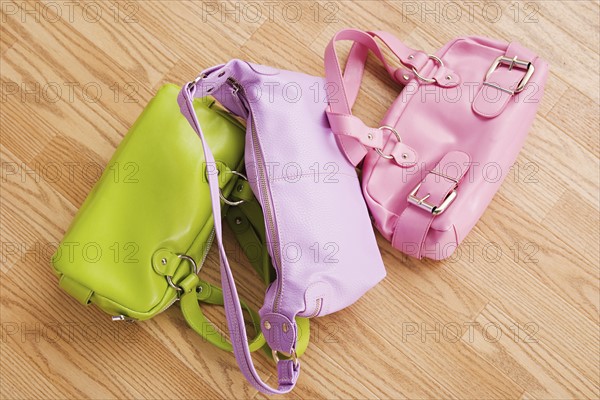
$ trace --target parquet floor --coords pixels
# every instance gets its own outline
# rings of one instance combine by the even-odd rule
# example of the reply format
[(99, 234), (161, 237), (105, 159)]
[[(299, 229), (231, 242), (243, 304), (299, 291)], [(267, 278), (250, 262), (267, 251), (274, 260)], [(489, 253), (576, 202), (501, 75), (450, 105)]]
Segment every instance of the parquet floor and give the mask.
[[(68, 398), (263, 398), (244, 381), (232, 355), (211, 347), (187, 328), (177, 306), (144, 323), (118, 324), (94, 307), (85, 308), (59, 289), (48, 259), (117, 145), (153, 94), (164, 82), (184, 83), (204, 68), (236, 57), (322, 76), (322, 51), (335, 30), (346, 27), (392, 31), (413, 47), (433, 52), (455, 36), (480, 35), (522, 42), (551, 63), (551, 72), (539, 113), (515, 168), (455, 258), (438, 263), (405, 258), (379, 237), (389, 277), (348, 310), (313, 321), (311, 345), (303, 358), (303, 373), (291, 398), (596, 399), (600, 397), (599, 312), (599, 2), (593, 1), (462, 2), (410, 1), (181, 2), (177, 1), (1, 1), (0, 55), (1, 113), (1, 292), (0, 395), (2, 399)], [(397, 93), (379, 65), (372, 60), (356, 109), (365, 122), (375, 125)], [(235, 264), (241, 293), (258, 306), (262, 296), (244, 260)], [(217, 254), (212, 251), (203, 272), (217, 282)], [(256, 356), (261, 373), (272, 382), (272, 366), (264, 355)]]

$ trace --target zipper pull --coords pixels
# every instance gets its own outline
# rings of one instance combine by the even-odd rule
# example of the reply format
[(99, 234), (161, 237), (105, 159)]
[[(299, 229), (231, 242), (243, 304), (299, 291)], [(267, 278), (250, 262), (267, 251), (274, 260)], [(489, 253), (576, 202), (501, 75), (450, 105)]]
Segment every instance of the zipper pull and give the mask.
[(131, 322), (135, 322), (136, 320), (132, 318), (124, 316), (125, 315), (119, 315), (115, 316), (112, 316), (111, 319), (114, 322), (123, 321), (131, 323)]
[(240, 86), (238, 82), (231, 78), (228, 78), (227, 81), (233, 89), (233, 94), (237, 94), (240, 89)]

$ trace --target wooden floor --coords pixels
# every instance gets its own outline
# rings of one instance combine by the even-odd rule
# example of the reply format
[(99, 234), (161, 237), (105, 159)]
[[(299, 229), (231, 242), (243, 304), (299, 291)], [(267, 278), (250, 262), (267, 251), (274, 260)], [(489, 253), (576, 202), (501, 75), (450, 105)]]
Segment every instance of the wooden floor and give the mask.
[[(165, 82), (183, 83), (204, 68), (236, 57), (322, 76), (322, 53), (333, 32), (344, 27), (391, 30), (413, 47), (433, 52), (456, 35), (480, 35), (519, 41), (550, 62), (551, 72), (540, 111), (511, 175), (455, 257), (444, 262), (408, 260), (379, 237), (389, 277), (349, 309), (313, 321), (311, 345), (302, 360), (304, 369), (291, 398), (579, 399), (600, 397), (599, 343), (599, 3), (592, 1), (469, 2), (340, 2), (210, 3), (166, 1), (1, 2), (1, 212), (2, 265), (0, 274), (2, 336), (1, 340), (0, 391), (1, 399), (68, 398), (263, 398), (243, 380), (232, 355), (212, 347), (187, 328), (177, 306), (144, 323), (118, 324), (94, 307), (84, 308), (60, 289), (47, 261), (113, 151), (152, 95)], [(374, 126), (397, 93), (378, 64), (371, 59), (357, 114)], [(241, 293), (260, 305), (262, 288), (243, 262), (235, 264)], [(202, 273), (217, 281), (218, 256), (212, 251)], [(262, 375), (273, 383), (273, 365), (261, 354), (256, 357)]]

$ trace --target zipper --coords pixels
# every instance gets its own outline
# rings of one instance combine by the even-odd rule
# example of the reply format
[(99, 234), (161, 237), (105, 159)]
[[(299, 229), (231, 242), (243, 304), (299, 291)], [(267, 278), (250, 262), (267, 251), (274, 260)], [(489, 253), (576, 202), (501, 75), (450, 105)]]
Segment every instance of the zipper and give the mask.
[[(263, 200), (263, 211), (266, 217), (268, 230), (272, 239), (277, 237), (267, 182), (264, 161), (260, 149), (257, 132), (252, 110), (243, 87), (238, 81), (233, 78), (229, 77), (226, 82), (234, 89), (234, 94), (240, 93), (246, 101), (246, 105), (249, 111), (251, 118), (251, 130), (254, 153), (257, 160), (257, 169), (261, 192)], [(277, 290), (273, 305), (273, 311), (278, 312), (281, 300), (282, 292), (282, 281), (283, 277), (282, 273), (280, 248), (278, 244), (272, 242), (270, 244), (273, 256), (273, 265), (277, 272)]]
[(199, 271), (200, 271), (208, 255), (209, 251), (212, 246), (214, 240), (215, 234), (215, 229), (213, 226), (213, 228), (206, 243), (206, 249), (202, 258), (199, 264), (198, 265)]

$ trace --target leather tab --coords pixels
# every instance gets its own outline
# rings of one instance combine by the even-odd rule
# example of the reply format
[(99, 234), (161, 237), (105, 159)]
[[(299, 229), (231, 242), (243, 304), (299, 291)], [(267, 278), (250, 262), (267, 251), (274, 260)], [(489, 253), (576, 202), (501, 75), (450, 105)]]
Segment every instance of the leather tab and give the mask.
[(291, 353), (295, 347), (297, 339), (297, 329), (296, 324), (283, 315), (275, 313), (270, 313), (262, 316), (261, 323), (262, 331), (268, 344), (271, 349), (287, 353)]
[(59, 282), (59, 286), (63, 289), (70, 295), (80, 302), (80, 303), (85, 305), (89, 304), (93, 291), (72, 279), (64, 275), (62, 275)]
[(402, 142), (397, 142), (394, 147), (390, 154), (394, 159), (398, 165), (404, 168), (407, 168), (415, 166), (418, 160), (417, 152), (409, 146)]
[(414, 72), (405, 68), (399, 67), (394, 71), (393, 78), (398, 82), (403, 85), (405, 85), (411, 80), (416, 78)]
[[(493, 118), (501, 114), (515, 94), (514, 92), (518, 85), (525, 75), (527, 71), (521, 68), (504, 65), (498, 65), (481, 87), (473, 101), (472, 108), (475, 113), (486, 118)], [(516, 42), (511, 42), (506, 51), (505, 56), (509, 58), (517, 57), (520, 60), (524, 60), (533, 63), (537, 57), (530, 50), (525, 48)], [(490, 60), (490, 67), (494, 61)]]
[(216, 175), (218, 179), (218, 184), (219, 188), (223, 189), (232, 178), (232, 174), (230, 169), (223, 163), (219, 161), (215, 161), (214, 163), (203, 163), (202, 168), (203, 168), (202, 173), (208, 183), (209, 175)]
[[(446, 154), (438, 164), (430, 171), (419, 185), (413, 197), (434, 206), (440, 206), (456, 188), (470, 167), (470, 156), (466, 153), (459, 151), (453, 151)], [(420, 259), (423, 255), (423, 249), (430, 227), (436, 215), (426, 207), (420, 204), (409, 201), (407, 206), (396, 222), (392, 239), (392, 245), (406, 254)], [(439, 259), (444, 257), (430, 257)]]
[(189, 273), (180, 283), (179, 281), (178, 286), (182, 288), (184, 293), (190, 293), (193, 291), (195, 291), (200, 281), (198, 275), (197, 275), (193, 273)]
[(200, 280), (197, 286), (197, 300), (200, 301), (206, 302), (211, 304), (215, 304), (218, 299), (222, 300), (222, 291), (217, 290), (215, 295), (213, 297), (213, 287), (210, 283)]
[(472, 107), (473, 111), (479, 115), (488, 118), (493, 118), (501, 114), (512, 97), (512, 93), (497, 88), (510, 88), (511, 92), (515, 88), (520, 78), (515, 80), (517, 74), (513, 72), (496, 72), (504, 69), (497, 69), (492, 75), (487, 83), (482, 85), (473, 102)]
[(158, 275), (165, 276), (173, 276), (175, 273), (181, 261), (176, 253), (164, 248), (156, 250), (152, 256), (152, 266), (154, 270)]
[(460, 84), (461, 82), (460, 76), (453, 70), (445, 66), (444, 66), (437, 69), (431, 78), (436, 80), (437, 85), (447, 88), (454, 87)]
[(253, 201), (255, 198), (251, 188), (248, 182), (242, 179), (239, 179), (234, 188), (231, 192), (230, 195), (231, 200), (236, 201), (242, 200), (248, 202)]
[(353, 137), (365, 146), (372, 148), (381, 148), (383, 145), (383, 134), (379, 129), (366, 126), (360, 119), (352, 115), (346, 115), (327, 112), (327, 114), (332, 131), (337, 135), (343, 135)]
[(194, 85), (192, 89), (192, 93), (195, 98), (204, 97), (211, 94), (215, 92), (224, 85), (227, 80), (232, 74), (230, 67), (226, 64), (207, 73), (205, 73), (206, 76)]
[(282, 386), (287, 386), (292, 387), (295, 385), (299, 375), (300, 369), (300, 362), (296, 363), (292, 360), (280, 360), (277, 364), (278, 376), (279, 384)]
[(410, 54), (401, 60), (405, 65), (410, 66), (414, 68), (419, 71), (425, 66), (430, 59), (429, 55), (427, 53), (420, 51), (415, 51)]

